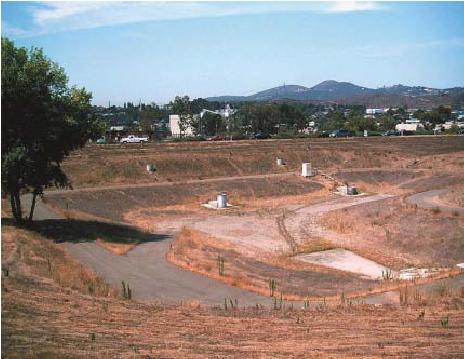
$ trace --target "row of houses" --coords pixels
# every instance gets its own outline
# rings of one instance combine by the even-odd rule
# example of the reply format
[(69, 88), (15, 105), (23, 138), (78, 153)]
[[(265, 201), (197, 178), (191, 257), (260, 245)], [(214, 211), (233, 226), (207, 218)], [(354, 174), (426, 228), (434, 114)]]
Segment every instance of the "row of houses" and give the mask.
[[(415, 132), (419, 130), (424, 128), (424, 126), (419, 120), (416, 119), (412, 120), (408, 120), (403, 123), (395, 125), (395, 129), (400, 132), (406, 131), (407, 132)], [(443, 124), (436, 125), (434, 129), (435, 132), (439, 132), (443, 130), (449, 130), (456, 126), (459, 129), (464, 129), (464, 121), (448, 121)]]

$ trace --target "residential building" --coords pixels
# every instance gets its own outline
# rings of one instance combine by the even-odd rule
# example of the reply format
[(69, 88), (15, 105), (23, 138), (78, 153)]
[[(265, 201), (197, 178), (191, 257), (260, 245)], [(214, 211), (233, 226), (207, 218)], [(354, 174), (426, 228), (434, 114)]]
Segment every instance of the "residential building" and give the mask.
[(186, 129), (181, 129), (180, 122), (180, 116), (176, 114), (171, 114), (173, 115), (169, 115), (169, 126), (171, 133), (172, 137), (174, 137), (193, 136), (193, 129), (189, 126), (188, 125)]

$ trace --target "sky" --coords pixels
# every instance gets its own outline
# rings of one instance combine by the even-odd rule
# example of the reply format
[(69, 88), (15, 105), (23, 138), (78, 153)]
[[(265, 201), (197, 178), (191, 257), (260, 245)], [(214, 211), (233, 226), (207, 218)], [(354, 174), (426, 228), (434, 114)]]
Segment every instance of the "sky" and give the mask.
[(389, 86), (399, 84), (445, 88), (464, 85), (464, 2), (188, 2), (1, 2), (1, 35), (11, 38), (18, 46), (43, 48), (46, 55), (61, 65), (69, 77), (69, 83), (90, 90), (96, 105), (121, 104), (125, 101), (166, 103), (178, 96), (187, 95), (191, 98), (226, 95), (251, 95), (258, 91), (285, 84), (295, 84), (310, 87), (325, 80), (345, 81), (368, 87)]

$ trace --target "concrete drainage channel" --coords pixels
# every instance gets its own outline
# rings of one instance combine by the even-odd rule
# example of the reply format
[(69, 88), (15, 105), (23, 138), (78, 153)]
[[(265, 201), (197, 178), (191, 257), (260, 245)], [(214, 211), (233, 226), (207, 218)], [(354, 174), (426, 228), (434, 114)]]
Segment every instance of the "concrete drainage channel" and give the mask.
[(340, 248), (328, 250), (295, 256), (294, 258), (298, 260), (315, 264), (319, 264), (339, 270), (360, 274), (369, 279), (378, 279), (382, 277), (382, 273), (389, 272), (388, 268), (373, 261), (360, 256), (351, 251)]
[[(309, 254), (304, 254), (293, 257), (298, 260), (310, 263), (323, 265), (335, 269), (353, 273), (359, 274), (366, 278), (375, 280), (380, 279), (388, 279), (411, 280), (428, 277), (450, 269), (451, 268), (409, 268), (398, 271), (394, 271), (374, 261), (365, 258), (356, 254), (352, 251), (340, 248), (335, 249), (313, 252)], [(458, 263), (455, 268), (464, 268), (464, 263)]]

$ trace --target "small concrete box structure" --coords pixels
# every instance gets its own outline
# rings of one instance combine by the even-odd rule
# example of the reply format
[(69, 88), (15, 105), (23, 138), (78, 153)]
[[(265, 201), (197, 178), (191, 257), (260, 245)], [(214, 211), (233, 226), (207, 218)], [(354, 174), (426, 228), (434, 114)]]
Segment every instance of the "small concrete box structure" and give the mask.
[(355, 195), (359, 195), (360, 193), (358, 189), (355, 186), (346, 184), (345, 185), (339, 186), (337, 189), (340, 194), (350, 196)]
[(306, 177), (312, 177), (313, 175), (313, 173), (311, 163), (302, 163), (302, 169), (301, 176)]
[(217, 208), (227, 208), (228, 203), (228, 199), (227, 192), (222, 192), (217, 195)]
[(277, 158), (276, 161), (276, 163), (278, 166), (282, 166), (286, 164), (285, 163), (283, 159), (281, 158)]

